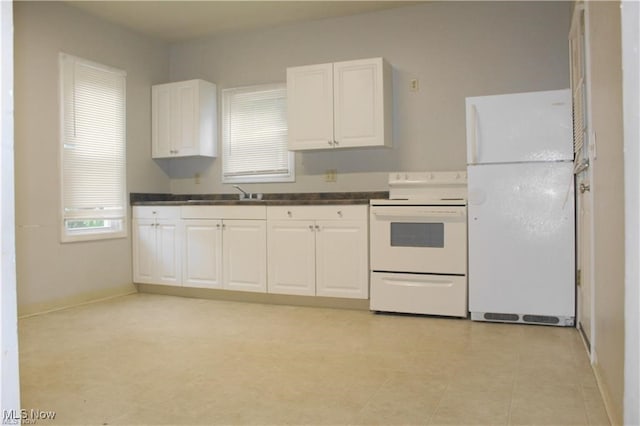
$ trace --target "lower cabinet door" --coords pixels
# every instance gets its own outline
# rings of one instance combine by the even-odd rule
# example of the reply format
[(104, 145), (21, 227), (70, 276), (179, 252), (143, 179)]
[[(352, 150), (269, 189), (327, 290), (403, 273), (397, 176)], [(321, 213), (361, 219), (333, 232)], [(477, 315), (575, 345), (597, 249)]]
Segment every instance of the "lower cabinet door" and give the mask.
[(213, 288), (222, 288), (222, 220), (194, 220), (184, 220), (184, 227), (183, 236), (184, 240), (183, 261), (183, 286), (190, 287)]
[(224, 220), (222, 224), (223, 232), (223, 240), (222, 244), (223, 250), (223, 289), (258, 292), (267, 292), (266, 241), (266, 220)]
[(367, 299), (369, 294), (368, 281), (368, 246), (366, 221), (318, 221), (316, 236), (316, 296)]
[(133, 221), (133, 281), (136, 283), (154, 283), (154, 268), (156, 252), (156, 229), (154, 219), (138, 219)]
[(268, 282), (268, 292), (278, 294), (301, 295), (315, 295), (315, 222), (300, 220), (279, 221), (269, 221), (268, 236), (269, 249)]
[(156, 227), (156, 249), (155, 268), (156, 276), (154, 282), (167, 285), (180, 286), (182, 281), (181, 270), (181, 250), (182, 246), (180, 236), (180, 228), (177, 220), (158, 220)]

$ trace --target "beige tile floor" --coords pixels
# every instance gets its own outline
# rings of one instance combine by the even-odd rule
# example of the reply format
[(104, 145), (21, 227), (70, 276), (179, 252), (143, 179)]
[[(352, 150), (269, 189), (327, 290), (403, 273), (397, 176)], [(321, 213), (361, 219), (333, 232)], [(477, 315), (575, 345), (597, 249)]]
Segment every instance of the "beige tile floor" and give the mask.
[(583, 346), (575, 329), (525, 325), (480, 323), (466, 320), (392, 315), (378, 315), (363, 311), (268, 305), (138, 294), (19, 320), (22, 404), (24, 409), (53, 410), (58, 414), (54, 422), (41, 421), (37, 424), (132, 425), (136, 424), (373, 425), (608, 425), (607, 417)]

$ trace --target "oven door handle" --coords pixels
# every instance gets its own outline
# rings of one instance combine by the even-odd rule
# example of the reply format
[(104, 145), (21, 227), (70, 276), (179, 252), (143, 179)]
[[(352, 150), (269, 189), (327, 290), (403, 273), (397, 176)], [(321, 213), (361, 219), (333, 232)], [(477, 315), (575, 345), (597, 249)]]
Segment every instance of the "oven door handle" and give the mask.
[(373, 207), (371, 211), (372, 214), (377, 217), (401, 218), (460, 218), (465, 216), (464, 210), (456, 209), (458, 210), (450, 209), (436, 209), (427, 207), (423, 208), (377, 208)]

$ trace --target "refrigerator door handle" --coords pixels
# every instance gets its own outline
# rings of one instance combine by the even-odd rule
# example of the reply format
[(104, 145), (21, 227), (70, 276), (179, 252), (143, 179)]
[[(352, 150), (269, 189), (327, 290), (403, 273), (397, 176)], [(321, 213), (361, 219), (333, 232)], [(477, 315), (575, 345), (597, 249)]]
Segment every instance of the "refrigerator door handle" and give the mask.
[(472, 113), (472, 122), (473, 136), (471, 142), (471, 164), (477, 164), (478, 160), (478, 140), (479, 136), (478, 125), (478, 113), (477, 106), (474, 104), (471, 105)]

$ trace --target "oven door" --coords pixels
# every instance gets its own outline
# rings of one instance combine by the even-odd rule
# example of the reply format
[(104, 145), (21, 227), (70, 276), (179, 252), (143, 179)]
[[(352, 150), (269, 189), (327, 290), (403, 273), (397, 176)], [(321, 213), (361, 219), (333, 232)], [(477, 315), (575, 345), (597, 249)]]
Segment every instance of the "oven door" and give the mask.
[(372, 205), (370, 213), (371, 270), (376, 271), (414, 273), (453, 274), (466, 275), (467, 265), (467, 227), (465, 206), (413, 206), (391, 205)]

